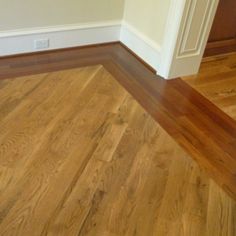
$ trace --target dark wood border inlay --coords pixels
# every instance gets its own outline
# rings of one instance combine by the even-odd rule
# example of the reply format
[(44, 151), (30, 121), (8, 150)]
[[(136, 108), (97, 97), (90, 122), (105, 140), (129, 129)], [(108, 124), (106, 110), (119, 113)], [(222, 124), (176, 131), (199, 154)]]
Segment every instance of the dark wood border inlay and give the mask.
[(206, 49), (204, 53), (204, 56), (207, 57), (216, 55), (225, 54), (229, 53), (236, 52), (236, 39), (230, 39), (228, 40), (224, 40), (220, 41), (210, 42), (207, 44)]

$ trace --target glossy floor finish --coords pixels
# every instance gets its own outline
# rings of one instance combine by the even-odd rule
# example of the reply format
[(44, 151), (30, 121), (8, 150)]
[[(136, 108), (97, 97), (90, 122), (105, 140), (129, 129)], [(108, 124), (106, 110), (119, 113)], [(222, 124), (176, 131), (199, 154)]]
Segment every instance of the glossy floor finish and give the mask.
[(191, 76), (183, 78), (186, 82), (190, 85), (205, 97), (211, 101), (222, 110), (235, 120), (236, 120), (236, 52), (235, 54), (231, 54), (206, 58), (205, 58), (201, 66), (199, 74), (195, 76)]
[(222, 235), (233, 236), (236, 232), (236, 202), (225, 193), (166, 132), (113, 77), (102, 65), (86, 67), (3, 80), (0, 80), (0, 235), (14, 235), (34, 236), (38, 235), (69, 236), (77, 235), (106, 236), (181, 236), (203, 236)]
[(60, 70), (102, 64), (113, 76), (145, 109), (175, 140), (198, 163), (200, 167), (206, 171), (228, 194), (236, 199), (236, 123), (234, 119), (230, 117), (181, 79), (166, 81), (159, 77), (151, 70), (145, 66), (125, 48), (119, 42), (107, 45), (98, 45), (93, 47), (77, 48), (48, 52), (37, 54), (24, 55), (0, 59), (0, 79), (13, 78), (23, 75), (27, 75)]

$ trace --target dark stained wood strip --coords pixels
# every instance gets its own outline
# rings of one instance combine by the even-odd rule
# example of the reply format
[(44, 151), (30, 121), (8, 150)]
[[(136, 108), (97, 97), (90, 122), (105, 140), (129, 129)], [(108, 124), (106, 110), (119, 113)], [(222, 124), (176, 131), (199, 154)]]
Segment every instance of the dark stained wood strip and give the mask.
[(165, 80), (158, 76), (119, 43), (113, 43), (113, 44), (82, 48), (77, 48), (12, 57), (2, 58), (0, 61), (0, 79), (12, 78), (24, 75), (34, 74), (78, 67), (101, 64), (121, 83), (155, 119), (198, 163), (211, 176), (231, 195), (236, 199), (236, 122), (212, 103), (180, 79), (169, 81)]

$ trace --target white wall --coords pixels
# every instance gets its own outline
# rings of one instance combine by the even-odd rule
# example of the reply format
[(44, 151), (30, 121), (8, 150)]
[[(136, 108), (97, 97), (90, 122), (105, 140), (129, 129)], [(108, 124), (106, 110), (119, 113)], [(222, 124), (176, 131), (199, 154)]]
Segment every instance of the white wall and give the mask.
[(156, 43), (160, 45), (163, 43), (164, 33), (170, 5), (170, 0), (126, 0), (125, 4), (124, 21), (129, 24), (148, 38)]
[(124, 0), (37, 0), (0, 0), (0, 31), (11, 30), (40, 27), (44, 27), (60, 25), (72, 24), (107, 21), (116, 20), (122, 20), (123, 14)]

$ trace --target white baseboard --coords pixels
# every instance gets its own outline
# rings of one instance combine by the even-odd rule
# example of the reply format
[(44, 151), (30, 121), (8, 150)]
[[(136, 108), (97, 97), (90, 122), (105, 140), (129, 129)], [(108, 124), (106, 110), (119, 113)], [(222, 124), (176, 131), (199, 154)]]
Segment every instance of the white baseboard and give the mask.
[[(42, 28), (24, 29), (13, 31), (0, 31), (0, 57), (4, 56), (27, 53), (49, 50), (72, 47), (111, 42), (120, 41), (152, 67), (157, 71), (160, 71), (161, 61), (161, 47), (142, 33), (130, 25), (125, 22), (121, 23), (120, 21), (111, 21), (107, 22), (84, 24), (57, 26)], [(38, 50), (34, 48), (34, 41), (38, 39), (49, 39), (49, 47), (46, 49)]]
[(148, 64), (152, 67), (157, 71), (159, 70), (160, 64), (161, 53), (161, 49), (160, 45), (159, 45), (147, 37), (142, 33), (136, 29), (132, 26), (125, 22), (123, 22), (121, 29), (120, 37), (120, 41), (146, 62)]
[(49, 39), (49, 48), (43, 50), (48, 50), (71, 47), (80, 46), (110, 42), (119, 41), (120, 35), (121, 21), (110, 21), (106, 22), (85, 24), (68, 25), (62, 26), (56, 26), (44, 28), (24, 29), (13, 31), (0, 31), (0, 56), (4, 56), (17, 54), (34, 52), (41, 51), (34, 48), (34, 41), (37, 39)]

